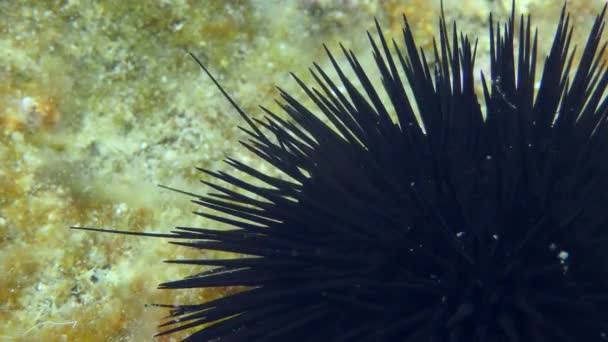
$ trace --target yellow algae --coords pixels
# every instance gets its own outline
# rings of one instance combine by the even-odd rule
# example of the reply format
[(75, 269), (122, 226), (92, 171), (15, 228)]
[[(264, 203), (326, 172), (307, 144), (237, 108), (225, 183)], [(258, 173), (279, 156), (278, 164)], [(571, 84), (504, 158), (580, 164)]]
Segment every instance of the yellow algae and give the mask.
[(407, 17), (412, 29), (416, 34), (418, 45), (426, 49), (432, 46), (432, 39), (436, 33), (438, 13), (437, 8), (437, 3), (431, 1), (421, 0), (415, 0), (406, 2), (397, 0), (383, 1), (383, 6), (387, 14), (391, 36), (400, 36), (403, 26), (403, 15)]

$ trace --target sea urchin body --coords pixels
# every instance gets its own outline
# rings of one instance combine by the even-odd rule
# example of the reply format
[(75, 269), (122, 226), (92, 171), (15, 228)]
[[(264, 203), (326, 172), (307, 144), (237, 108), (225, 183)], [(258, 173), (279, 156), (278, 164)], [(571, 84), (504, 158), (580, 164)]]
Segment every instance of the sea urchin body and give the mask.
[[(385, 40), (378, 25), (378, 38), (369, 37), (383, 88), (376, 89), (352, 52), (342, 49), (357, 80), (350, 79), (328, 50), (328, 54), (340, 82), (336, 82), (317, 64), (311, 69), (316, 89), (295, 78), (322, 117), (282, 90), (282, 107), (289, 121), (266, 109), (265, 120), (254, 120), (245, 114), (218, 84), (219, 88), (247, 122), (245, 147), (283, 173), (284, 177), (272, 177), (232, 158), (226, 163), (259, 181), (253, 184), (227, 173), (204, 170), (219, 182), (207, 184), (217, 192), (205, 196), (186, 192), (194, 202), (205, 209), (200, 215), (233, 227), (229, 230), (179, 227), (170, 234), (132, 234), (178, 239), (177, 244), (199, 249), (232, 252), (241, 256), (231, 259), (176, 260), (171, 262), (215, 267), (185, 279), (160, 284), (168, 289), (243, 286), (248, 289), (204, 304), (174, 306), (161, 335), (199, 326), (189, 340), (254, 341), (416, 341), (433, 342), (608, 341), (608, 101), (605, 96), (608, 79), (600, 39), (605, 9), (594, 23), (577, 65), (573, 67), (569, 19), (564, 9), (537, 85), (537, 38), (527, 18), (521, 17), (521, 29), (514, 30), (514, 14), (504, 26), (494, 24), (490, 16), (490, 47), (491, 69), (488, 82), (482, 72), (485, 117), (474, 89), (475, 45), (454, 26), (450, 35), (443, 16), (431, 66), (416, 44), (406, 19), (403, 31), (405, 48)], [(520, 45), (513, 47), (516, 33)]]

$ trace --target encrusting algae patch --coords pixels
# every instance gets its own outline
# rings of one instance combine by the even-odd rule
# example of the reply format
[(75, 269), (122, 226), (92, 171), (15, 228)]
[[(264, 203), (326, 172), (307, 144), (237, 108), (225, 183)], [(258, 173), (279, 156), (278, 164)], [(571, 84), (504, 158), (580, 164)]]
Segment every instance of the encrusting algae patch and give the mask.
[[(198, 272), (198, 268), (164, 264), (161, 260), (200, 257), (195, 250), (173, 246), (161, 240), (70, 231), (67, 226), (76, 225), (165, 233), (177, 225), (207, 226), (209, 222), (190, 213), (197, 208), (183, 196), (155, 187), (162, 184), (195, 192), (208, 191), (198, 180), (208, 177), (193, 168), (199, 166), (219, 171), (229, 168), (221, 161), (228, 155), (247, 161), (253, 158), (239, 147), (241, 120), (187, 54), (189, 50), (204, 61), (241, 105), (254, 116), (259, 115), (258, 103), (272, 107), (275, 83), (297, 94), (297, 84), (289, 77), (290, 70), (307, 79), (307, 68), (314, 62), (327, 63), (321, 43), (337, 52), (339, 41), (355, 51), (363, 63), (373, 63), (364, 32), (372, 27), (375, 16), (393, 37), (398, 37), (402, 12), (407, 14), (418, 40), (430, 49), (440, 8), (439, 1), (324, 0), (204, 2), (170, 1), (105, 1), (90, 3), (75, 1), (1, 1), (0, 42), (0, 270), (0, 341), (150, 341), (166, 311), (145, 305), (152, 303), (198, 303), (239, 289), (176, 291), (156, 290), (157, 284)], [(444, 0), (447, 19), (458, 19), (461, 29), (473, 36), (486, 37), (487, 11), (506, 18), (510, 9), (501, 2), (469, 0), (460, 5)], [(603, 4), (603, 0), (570, 3), (577, 32), (586, 32), (586, 24)], [(521, 1), (519, 11), (560, 11), (561, 1)], [(536, 25), (554, 25), (535, 17)], [(186, 335), (157, 338), (166, 342)], [(271, 173), (266, 165), (259, 165), (260, 171)]]

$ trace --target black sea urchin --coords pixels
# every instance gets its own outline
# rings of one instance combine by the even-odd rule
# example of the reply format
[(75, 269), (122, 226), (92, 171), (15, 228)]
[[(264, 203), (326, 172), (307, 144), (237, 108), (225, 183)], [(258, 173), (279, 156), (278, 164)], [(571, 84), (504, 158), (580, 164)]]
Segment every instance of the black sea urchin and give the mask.
[[(187, 340), (256, 341), (406, 341), (443, 342), (608, 341), (608, 101), (604, 94), (608, 84), (608, 73), (602, 58), (605, 45), (599, 46), (606, 7), (594, 23), (577, 66), (572, 70), (571, 28), (564, 8), (538, 86), (535, 79), (537, 39), (531, 32), (529, 18), (521, 17), (521, 29), (514, 31), (514, 14), (504, 26), (494, 25), (490, 16), (491, 81), (481, 75), (486, 111), (485, 119), (474, 89), (475, 45), (454, 27), (449, 36), (443, 15), (440, 21), (440, 36), (431, 66), (416, 45), (407, 20), (403, 29), (405, 52), (393, 40), (394, 54), (378, 26), (378, 40), (369, 39), (387, 99), (384, 103), (352, 51), (342, 50), (361, 87), (355, 86), (328, 50), (328, 55), (341, 83), (336, 83), (317, 65), (311, 70), (318, 88), (312, 88), (294, 78), (329, 123), (282, 90), (282, 108), (291, 120), (285, 120), (266, 109), (265, 121), (250, 119), (209, 75), (247, 122), (245, 147), (287, 176), (275, 178), (231, 158), (226, 163), (266, 185), (252, 184), (226, 173), (201, 170), (221, 182), (207, 185), (218, 192), (206, 196), (188, 193), (206, 211), (197, 214), (234, 227), (230, 230), (180, 227), (170, 234), (138, 234), (186, 240), (173, 243), (198, 249), (224, 251), (247, 255), (235, 259), (170, 261), (175, 263), (211, 266), (216, 268), (159, 286), (170, 289), (245, 286), (248, 290), (206, 303), (174, 306), (161, 335), (200, 326)], [(520, 42), (515, 53), (514, 37), (517, 33)]]

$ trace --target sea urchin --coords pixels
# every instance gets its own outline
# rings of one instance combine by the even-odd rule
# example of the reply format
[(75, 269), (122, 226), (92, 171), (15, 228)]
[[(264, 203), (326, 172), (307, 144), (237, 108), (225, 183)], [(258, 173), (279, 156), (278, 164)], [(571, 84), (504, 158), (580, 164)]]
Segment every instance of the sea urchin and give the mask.
[[(489, 81), (481, 73), (485, 117), (474, 89), (474, 67), (476, 44), (453, 27), (449, 35), (443, 14), (431, 66), (415, 42), (408, 21), (403, 22), (404, 50), (386, 41), (378, 25), (378, 39), (368, 34), (385, 95), (381, 96), (352, 52), (341, 48), (356, 79), (350, 78), (328, 50), (327, 54), (340, 81), (336, 82), (316, 63), (311, 70), (317, 89), (294, 77), (322, 117), (283, 90), (281, 106), (289, 121), (266, 109), (265, 120), (252, 119), (242, 111), (201, 63), (203, 68), (247, 123), (245, 147), (285, 175), (272, 177), (232, 158), (226, 163), (258, 181), (249, 183), (231, 174), (200, 169), (220, 182), (206, 184), (217, 192), (205, 196), (181, 191), (206, 210), (197, 214), (231, 226), (230, 230), (178, 227), (170, 234), (112, 232), (177, 239), (176, 244), (199, 249), (238, 253), (238, 258), (169, 261), (174, 263), (213, 266), (211, 270), (159, 285), (169, 289), (244, 286), (244, 291), (202, 304), (171, 306), (170, 320), (163, 325), (162, 335), (198, 326), (187, 340), (256, 341), (416, 341), (433, 342), (608, 341), (608, 125), (607, 72), (600, 43), (606, 6), (596, 19), (576, 67), (570, 46), (572, 29), (564, 8), (538, 84), (536, 80), (537, 35), (531, 32), (530, 19), (522, 17), (519, 31), (514, 30), (514, 12), (504, 26), (489, 22), (491, 71)], [(515, 34), (520, 45), (514, 48)]]

